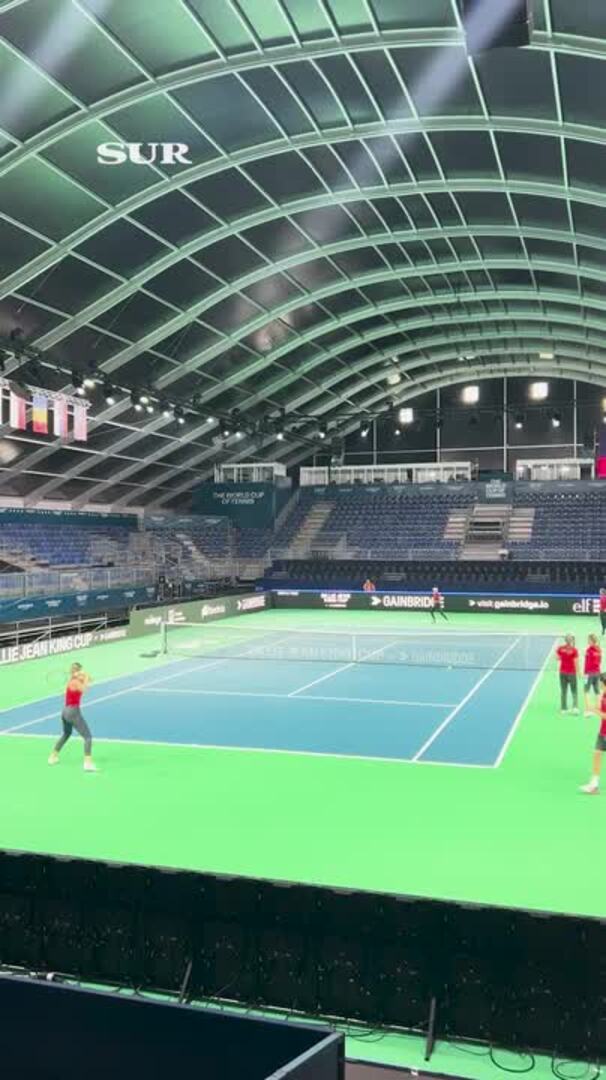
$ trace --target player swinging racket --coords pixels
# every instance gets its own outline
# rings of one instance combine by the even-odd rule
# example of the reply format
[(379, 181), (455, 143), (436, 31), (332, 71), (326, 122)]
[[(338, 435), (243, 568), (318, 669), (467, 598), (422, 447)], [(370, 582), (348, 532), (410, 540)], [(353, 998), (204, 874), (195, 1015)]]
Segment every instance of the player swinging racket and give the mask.
[(81, 711), (81, 703), (83, 694), (91, 683), (91, 678), (83, 669), (81, 664), (75, 662), (71, 667), (65, 694), (64, 705), (61, 716), (63, 732), (56, 744), (48, 760), (49, 765), (58, 765), (60, 751), (71, 736), (74, 729), (84, 738), (84, 771), (94, 772), (98, 771), (92, 760), (92, 735)]
[(592, 716), (595, 709), (590, 709), (588, 696), (591, 691), (595, 696), (595, 705), (598, 705), (600, 696), (599, 677), (601, 670), (601, 665), (602, 651), (600, 647), (597, 635), (591, 633), (588, 637), (588, 644), (585, 651), (584, 666), (584, 675), (585, 679), (583, 688), (584, 708), (585, 716)]
[(432, 620), (435, 624), (436, 618), (436, 614), (440, 614), (445, 621), (448, 621), (447, 617), (443, 609), (443, 598), (437, 586), (432, 587), (431, 600), (431, 604), (430, 611)]
[(598, 794), (603, 754), (606, 749), (606, 675), (600, 675), (600, 681), (602, 693), (599, 706), (594, 710), (600, 717), (600, 725), (595, 746), (593, 757), (593, 769), (590, 781), (579, 790), (586, 794)]
[(568, 691), (570, 690), (573, 705), (572, 712), (578, 715), (578, 660), (579, 654), (575, 644), (574, 635), (565, 635), (565, 643), (556, 650), (559, 663), (559, 676), (561, 696), (561, 713), (567, 712)]

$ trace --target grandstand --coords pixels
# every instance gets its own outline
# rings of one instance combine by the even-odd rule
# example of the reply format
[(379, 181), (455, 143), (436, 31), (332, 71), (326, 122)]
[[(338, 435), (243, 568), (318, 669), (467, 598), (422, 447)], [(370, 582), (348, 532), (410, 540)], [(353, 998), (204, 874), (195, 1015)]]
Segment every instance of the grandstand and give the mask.
[(8, 1080), (165, 1078), (171, 1071), (212, 1080), (395, 1080), (499, 1080), (503, 1072), (534, 1073), (528, 1080), (595, 1080), (606, 1064), (606, 880), (598, 853), (606, 822), (601, 671), (606, 670), (606, 0), (0, 0), (0, 853), (0, 1002), (5, 1020), (0, 1060)]

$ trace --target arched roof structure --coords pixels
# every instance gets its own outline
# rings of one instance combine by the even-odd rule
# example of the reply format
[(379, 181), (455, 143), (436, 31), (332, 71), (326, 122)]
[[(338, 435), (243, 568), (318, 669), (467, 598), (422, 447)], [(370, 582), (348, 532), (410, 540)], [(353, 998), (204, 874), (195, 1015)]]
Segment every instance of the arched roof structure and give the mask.
[[(106, 404), (100, 383), (91, 394), (90, 442), (85, 446), (21, 439), (0, 444), (0, 494), (135, 506), (175, 505), (222, 460), (257, 456), (291, 463), (308, 455), (320, 422), (346, 433), (362, 414), (465, 379), (532, 373), (575, 378), (606, 387), (606, 7), (598, 1), (534, 0), (531, 45), (468, 55), (457, 0), (5, 0), (0, 10), (0, 335), (22, 327), (24, 340), (41, 354), (45, 386), (71, 390), (71, 373), (93, 373), (118, 389), (116, 404)], [(185, 143), (189, 164), (99, 164), (97, 147), (105, 143)], [(31, 359), (8, 349), (5, 373), (32, 380)], [(148, 389), (158, 406), (153, 414), (136, 414), (128, 391)], [(159, 411), (162, 401), (184, 410), (184, 425)], [(286, 423), (286, 439), (276, 439), (278, 420)]]

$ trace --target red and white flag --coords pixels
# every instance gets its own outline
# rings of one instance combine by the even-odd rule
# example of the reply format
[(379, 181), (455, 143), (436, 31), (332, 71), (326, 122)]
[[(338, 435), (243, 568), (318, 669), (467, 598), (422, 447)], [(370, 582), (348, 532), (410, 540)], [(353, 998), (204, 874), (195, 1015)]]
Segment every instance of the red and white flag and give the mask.
[(63, 439), (67, 438), (68, 432), (68, 410), (67, 401), (64, 397), (54, 398), (53, 407), (53, 434), (58, 437)]
[(27, 417), (26, 413), (27, 407), (27, 398), (26, 391), (17, 385), (13, 383), (10, 390), (10, 407), (9, 426), (14, 429), (21, 430), (25, 430), (27, 425)]
[(88, 437), (87, 422), (87, 410), (84, 405), (74, 404), (73, 411), (74, 418), (73, 435), (76, 441), (86, 442)]

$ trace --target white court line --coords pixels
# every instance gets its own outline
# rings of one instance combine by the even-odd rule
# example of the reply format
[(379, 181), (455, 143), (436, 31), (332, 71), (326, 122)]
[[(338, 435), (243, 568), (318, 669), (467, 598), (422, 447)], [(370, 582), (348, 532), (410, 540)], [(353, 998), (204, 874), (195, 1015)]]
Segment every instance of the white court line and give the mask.
[(519, 642), (521, 638), (517, 637), (502, 654), (493, 666), (488, 670), (484, 674), (474, 685), (471, 689), (453, 710), (449, 714), (422, 746), (412, 759), (412, 761), (417, 762), (465, 705), (475, 694), (486, 680), (492, 675), (511, 651)]
[[(148, 686), (174, 678), (179, 677), (184, 673), (180, 670), (145, 683), (139, 683), (85, 702), (83, 707), (87, 710), (99, 703), (139, 690), (143, 690)], [(24, 723), (0, 730), (0, 735), (15, 733), (26, 728), (56, 717), (61, 711), (62, 707), (53, 709), (53, 712)], [(218, 660), (208, 663), (202, 664), (190, 671), (196, 671), (212, 667), (226, 661)]]
[[(288, 694), (273, 692), (248, 692), (240, 691), (173, 688), (168, 689), (152, 687), (144, 687), (142, 692), (197, 695), (204, 696), (216, 696), (264, 698), (285, 700), (292, 698), (293, 694)], [(313, 701), (335, 701), (396, 706), (400, 705), (409, 706), (435, 708), (452, 708), (455, 703), (442, 703), (411, 701), (399, 699), (373, 699), (354, 697), (312, 695), (306, 700)]]
[(545, 671), (547, 665), (553, 654), (553, 646), (555, 646), (559, 639), (554, 637), (553, 643), (548, 652), (543, 663), (538, 671), (520, 708), (516, 716), (513, 724), (492, 767), (499, 768), (510, 745), (523, 714), (539, 682)]
[[(292, 692), (287, 696), (290, 698), (294, 697), (315, 685), (319, 684), (325, 680), (333, 677), (337, 674), (350, 668), (356, 666), (357, 660), (348, 663), (314, 680)], [(385, 649), (392, 646), (396, 643), (392, 641), (384, 644), (369, 653), (365, 654), (365, 660), (374, 655), (385, 650)]]
[(333, 677), (337, 674), (355, 666), (355, 662), (349, 662), (318, 678), (300, 687), (286, 696), (290, 698), (294, 697), (313, 686)]
[[(454, 762), (418, 762), (413, 759), (398, 757), (387, 757), (372, 755), (335, 753), (323, 751), (295, 750), (278, 748), (258, 747), (246, 747), (226, 745), (169, 742), (156, 740), (126, 739), (107, 737), (95, 737), (94, 743), (121, 744), (135, 746), (151, 746), (155, 747), (220, 751), (242, 753), (274, 754), (320, 758), (335, 758), (345, 760), (390, 763), (398, 766), (415, 764), (429, 767), (434, 766), (460, 768), (472, 768), (485, 769), (493, 767), (478, 764), (464, 765)], [(10, 737), (48, 740), (48, 736), (40, 733), (30, 733), (4, 732)]]

